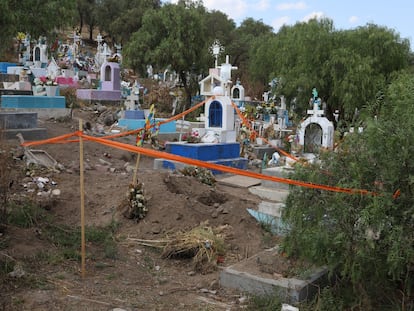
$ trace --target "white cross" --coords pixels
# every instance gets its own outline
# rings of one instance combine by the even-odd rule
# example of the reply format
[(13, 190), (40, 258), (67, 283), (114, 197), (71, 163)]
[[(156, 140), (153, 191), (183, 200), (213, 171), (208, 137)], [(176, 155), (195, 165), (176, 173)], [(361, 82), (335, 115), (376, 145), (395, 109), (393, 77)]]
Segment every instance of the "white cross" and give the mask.
[(313, 109), (311, 110), (307, 110), (308, 115), (311, 115), (315, 117), (322, 116), (324, 114), (324, 110), (320, 110), (317, 103), (314, 103)]

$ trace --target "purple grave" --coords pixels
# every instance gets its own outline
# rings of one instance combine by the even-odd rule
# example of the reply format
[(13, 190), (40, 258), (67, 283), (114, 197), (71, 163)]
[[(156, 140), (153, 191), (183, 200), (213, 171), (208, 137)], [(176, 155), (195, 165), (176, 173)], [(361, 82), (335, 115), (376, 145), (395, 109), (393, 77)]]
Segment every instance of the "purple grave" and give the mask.
[(100, 85), (99, 89), (77, 89), (77, 97), (82, 100), (92, 100), (115, 101), (120, 101), (121, 99), (120, 67), (119, 63), (113, 62), (104, 62), (101, 67), (100, 74)]

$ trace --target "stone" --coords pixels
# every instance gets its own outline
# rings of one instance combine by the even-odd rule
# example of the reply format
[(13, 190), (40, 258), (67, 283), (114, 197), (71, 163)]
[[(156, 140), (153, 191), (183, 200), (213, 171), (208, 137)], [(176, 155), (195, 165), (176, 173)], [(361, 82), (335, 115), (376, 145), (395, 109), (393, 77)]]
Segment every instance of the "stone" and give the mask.
[(59, 189), (53, 189), (51, 193), (53, 197), (54, 196), (60, 196), (61, 194), (61, 190)]
[(111, 166), (111, 163), (102, 159), (100, 159), (98, 160), (100, 164), (108, 166)]

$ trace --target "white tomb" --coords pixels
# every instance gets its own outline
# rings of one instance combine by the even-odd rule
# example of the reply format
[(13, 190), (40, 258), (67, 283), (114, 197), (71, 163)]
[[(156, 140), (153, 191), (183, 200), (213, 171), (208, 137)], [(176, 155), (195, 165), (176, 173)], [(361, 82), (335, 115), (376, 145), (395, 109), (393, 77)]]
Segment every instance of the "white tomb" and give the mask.
[(48, 57), (47, 46), (46, 41), (42, 38), (40, 38), (39, 41), (33, 49), (33, 59), (34, 67), (38, 68), (42, 68), (42, 64), (47, 64), (48, 62)]
[(297, 135), (298, 133), (299, 142), (298, 142), (304, 152), (313, 152), (320, 148), (333, 149), (334, 141), (334, 127), (333, 123), (323, 116), (324, 110), (319, 109), (320, 98), (315, 98), (312, 101), (313, 105), (313, 109), (307, 111), (309, 117), (306, 119), (299, 125)]
[(231, 98), (239, 107), (239, 104), (245, 100), (245, 91), (243, 86), (241, 85), (240, 80), (237, 80), (235, 85), (231, 88)]
[(224, 90), (220, 87), (216, 87), (214, 90), (214, 98), (210, 98), (205, 105), (205, 135), (201, 139), (202, 142), (207, 143), (227, 143), (236, 142), (236, 132), (234, 126), (235, 117), (234, 116), (234, 109), (231, 103), (231, 99), (227, 96), (224, 95)]

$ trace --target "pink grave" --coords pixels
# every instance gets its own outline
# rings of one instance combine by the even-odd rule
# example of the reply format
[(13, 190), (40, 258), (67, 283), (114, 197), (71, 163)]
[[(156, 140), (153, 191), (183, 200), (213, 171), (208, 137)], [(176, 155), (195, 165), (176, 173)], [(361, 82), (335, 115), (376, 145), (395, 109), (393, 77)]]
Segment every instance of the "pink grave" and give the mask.
[(94, 100), (113, 101), (117, 101), (121, 100), (121, 93), (120, 68), (119, 63), (113, 62), (104, 62), (101, 67), (100, 74), (100, 87), (97, 89), (77, 89), (77, 98), (84, 100)]

